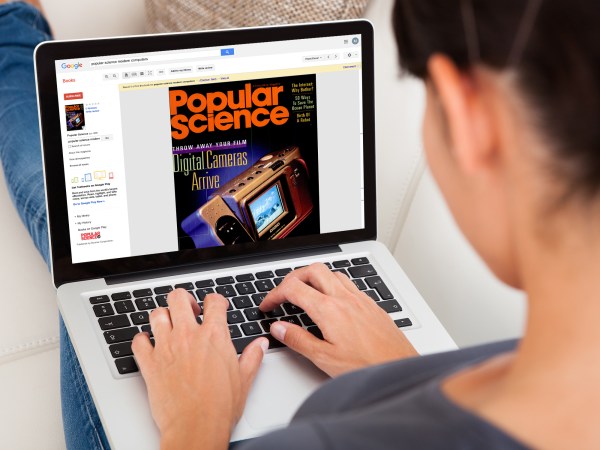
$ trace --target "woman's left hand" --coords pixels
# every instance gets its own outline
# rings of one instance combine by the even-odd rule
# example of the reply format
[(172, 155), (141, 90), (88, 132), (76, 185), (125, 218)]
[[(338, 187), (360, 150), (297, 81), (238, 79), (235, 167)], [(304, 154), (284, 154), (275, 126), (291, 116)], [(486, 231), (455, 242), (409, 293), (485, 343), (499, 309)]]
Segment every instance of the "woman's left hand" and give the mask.
[(147, 334), (141, 333), (135, 336), (131, 347), (146, 383), (152, 414), (161, 434), (161, 448), (204, 448), (208, 449), (227, 448), (231, 431), (241, 416), (247, 396), (268, 345), (268, 339), (259, 338), (246, 347), (239, 360), (231, 340), (226, 317), (228, 303), (220, 294), (209, 294), (204, 301), (204, 323), (198, 326), (195, 316), (201, 311), (192, 296), (180, 288), (169, 294), (167, 300), (170, 309), (158, 308), (149, 315), (156, 346), (152, 346)]

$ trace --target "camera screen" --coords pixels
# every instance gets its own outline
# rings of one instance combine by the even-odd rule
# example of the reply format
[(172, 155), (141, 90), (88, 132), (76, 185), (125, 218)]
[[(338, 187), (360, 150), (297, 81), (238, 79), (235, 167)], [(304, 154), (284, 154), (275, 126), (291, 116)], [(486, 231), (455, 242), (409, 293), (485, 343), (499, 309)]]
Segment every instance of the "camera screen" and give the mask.
[(267, 190), (255, 200), (250, 203), (249, 207), (255, 223), (258, 234), (259, 233), (271, 224), (285, 212), (281, 195), (278, 183)]

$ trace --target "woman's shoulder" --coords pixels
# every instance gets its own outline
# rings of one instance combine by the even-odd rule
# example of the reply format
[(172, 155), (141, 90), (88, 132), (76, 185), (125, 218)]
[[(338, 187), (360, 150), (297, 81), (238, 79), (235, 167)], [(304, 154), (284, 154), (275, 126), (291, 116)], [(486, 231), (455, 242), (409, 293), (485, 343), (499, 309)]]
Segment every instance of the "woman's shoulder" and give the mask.
[(514, 349), (517, 341), (506, 341), (449, 352), (413, 358), (372, 367), (344, 375), (327, 383), (310, 397), (299, 410), (289, 427), (259, 440), (262, 449), (281, 448), (282, 442), (290, 450), (295, 448), (336, 449), (392, 448), (449, 449), (501, 448), (522, 449), (521, 445), (503, 432), (459, 407), (444, 396), (440, 389), (440, 381), (450, 374), (464, 367), (481, 362), (498, 354)]
[(501, 353), (513, 350), (516, 345), (516, 339), (471, 347), (454, 351), (415, 357), (370, 367), (346, 374), (330, 381), (317, 390), (302, 406), (297, 413), (295, 419), (321, 412), (345, 411), (349, 407), (357, 407), (368, 404), (391, 395), (398, 397), (404, 393), (409, 394), (417, 388), (454, 372), (459, 369), (485, 360)]

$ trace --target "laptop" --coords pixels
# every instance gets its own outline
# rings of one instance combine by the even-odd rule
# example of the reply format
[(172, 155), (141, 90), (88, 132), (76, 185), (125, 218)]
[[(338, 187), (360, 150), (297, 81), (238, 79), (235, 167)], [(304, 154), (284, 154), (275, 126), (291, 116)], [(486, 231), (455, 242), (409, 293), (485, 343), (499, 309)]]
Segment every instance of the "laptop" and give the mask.
[(35, 59), (53, 278), (62, 315), (112, 448), (159, 448), (159, 435), (151, 417), (145, 385), (131, 351), (131, 340), (138, 331), (149, 331), (148, 312), (166, 304), (166, 295), (175, 288), (187, 289), (201, 306), (206, 294), (217, 291), (229, 299), (228, 326), (237, 353), (259, 336), (269, 336), (271, 344), (231, 441), (254, 437), (287, 424), (300, 404), (328, 378), (308, 361), (271, 338), (267, 329), (274, 320), (289, 320), (322, 337), (318, 328), (303, 310), (289, 303), (265, 316), (258, 308), (264, 296), (292, 270), (318, 261), (345, 275), (384, 309), (422, 355), (456, 348), (454, 343), (385, 246), (376, 241), (376, 203), (373, 30), (369, 21), (357, 21), (42, 43), (36, 48)]

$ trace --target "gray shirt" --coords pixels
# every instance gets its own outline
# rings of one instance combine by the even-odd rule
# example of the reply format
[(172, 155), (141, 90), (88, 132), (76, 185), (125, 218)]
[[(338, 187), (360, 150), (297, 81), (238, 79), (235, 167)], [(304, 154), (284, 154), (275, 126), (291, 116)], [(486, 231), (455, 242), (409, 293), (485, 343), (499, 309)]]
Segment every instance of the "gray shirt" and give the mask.
[(497, 354), (514, 349), (516, 341), (508, 341), (450, 352), (398, 361), (353, 372), (329, 381), (318, 390), (301, 406), (288, 427), (243, 443), (239, 450), (298, 449), (417, 449), (422, 450), (445, 449), (525, 449), (524, 445), (483, 419), (463, 409), (443, 394), (440, 384), (446, 377), (460, 369), (483, 361)]

